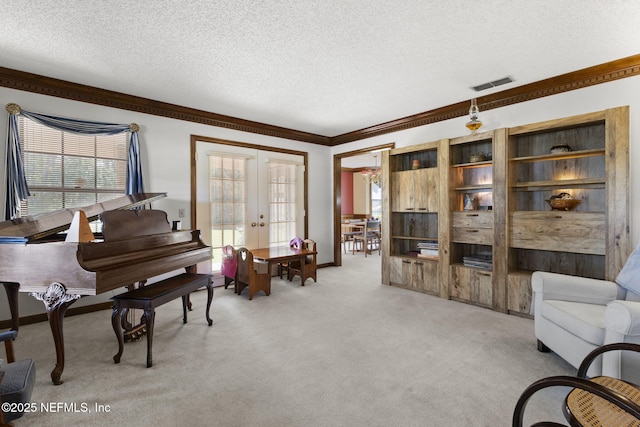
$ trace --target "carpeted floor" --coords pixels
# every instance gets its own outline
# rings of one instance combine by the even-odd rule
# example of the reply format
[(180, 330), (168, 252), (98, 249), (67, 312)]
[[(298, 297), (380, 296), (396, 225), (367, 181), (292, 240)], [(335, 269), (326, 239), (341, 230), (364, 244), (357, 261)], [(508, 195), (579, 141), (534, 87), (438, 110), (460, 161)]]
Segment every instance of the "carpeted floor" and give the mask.
[[(48, 322), (23, 326), (15, 346), (19, 358), (32, 357), (37, 365), (37, 384), (32, 398), (37, 410), (16, 421), (15, 426), (104, 426), (125, 425), (148, 426), (307, 426), (510, 426), (513, 407), (523, 389), (537, 379), (552, 375), (575, 374), (575, 370), (555, 355), (537, 352), (532, 320), (497, 313), (492, 311), (380, 284), (380, 256), (344, 255), (344, 267), (319, 269), (317, 284), (310, 280), (301, 288), (299, 279), (289, 282), (273, 278), (271, 296), (256, 295), (252, 301), (222, 288), (216, 288), (212, 308), (213, 326), (208, 327), (204, 316), (205, 290), (193, 294), (194, 311), (189, 313), (189, 323), (183, 325), (180, 300), (161, 306), (156, 313), (153, 368), (146, 368), (146, 340), (126, 344), (121, 364), (113, 364), (112, 356), (118, 351), (108, 310), (65, 318), (66, 364), (62, 377), (64, 384), (53, 387), (49, 377), (56, 358)], [(562, 421), (561, 406), (565, 390), (545, 390), (531, 400), (524, 418), (530, 423), (543, 420)]]

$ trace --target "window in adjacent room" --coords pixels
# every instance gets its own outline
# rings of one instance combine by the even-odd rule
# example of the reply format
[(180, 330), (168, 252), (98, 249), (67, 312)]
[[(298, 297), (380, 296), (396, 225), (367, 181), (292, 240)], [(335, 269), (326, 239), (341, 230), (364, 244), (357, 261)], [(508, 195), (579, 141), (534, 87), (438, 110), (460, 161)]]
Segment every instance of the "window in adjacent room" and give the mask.
[[(61, 131), (42, 125), (24, 117), (19, 117), (19, 128), (25, 173), (31, 196), (21, 204), (21, 216), (34, 215), (66, 208), (73, 208), (91, 205), (120, 196), (125, 193), (128, 143), (128, 133), (124, 132), (116, 135), (84, 135)], [(93, 231), (98, 231), (99, 224), (92, 224)]]
[(375, 183), (370, 184), (371, 199), (371, 217), (376, 218), (382, 221), (382, 190), (380, 186)]

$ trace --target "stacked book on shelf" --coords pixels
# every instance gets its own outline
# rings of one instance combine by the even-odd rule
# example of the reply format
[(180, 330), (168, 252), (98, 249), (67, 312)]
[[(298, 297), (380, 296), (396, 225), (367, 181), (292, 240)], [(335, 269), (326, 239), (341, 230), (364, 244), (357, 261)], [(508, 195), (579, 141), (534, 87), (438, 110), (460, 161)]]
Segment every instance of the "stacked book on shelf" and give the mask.
[(419, 252), (417, 256), (421, 258), (432, 259), (438, 259), (438, 241), (420, 241), (417, 245)]
[(465, 266), (484, 269), (491, 270), (492, 268), (492, 255), (476, 255), (472, 256), (463, 256), (463, 263)]

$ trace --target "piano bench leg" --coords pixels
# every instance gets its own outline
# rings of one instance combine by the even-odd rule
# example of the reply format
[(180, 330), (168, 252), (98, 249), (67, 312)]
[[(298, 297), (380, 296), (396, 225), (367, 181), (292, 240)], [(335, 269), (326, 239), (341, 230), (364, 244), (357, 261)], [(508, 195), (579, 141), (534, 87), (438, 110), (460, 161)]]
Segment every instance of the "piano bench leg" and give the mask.
[(153, 334), (155, 315), (155, 310), (149, 307), (144, 309), (146, 321), (147, 331), (147, 368), (152, 367), (152, 354)]
[(113, 356), (114, 363), (120, 363), (120, 362), (124, 347), (124, 339), (121, 324), (122, 326), (122, 316), (126, 313), (126, 309), (122, 309), (118, 304), (114, 304), (112, 314), (112, 325), (118, 341), (118, 353)]
[(186, 324), (187, 322), (187, 316), (188, 304), (190, 304), (190, 301), (188, 301), (188, 294), (186, 295), (184, 295), (180, 298), (182, 299), (183, 311), (183, 323)]

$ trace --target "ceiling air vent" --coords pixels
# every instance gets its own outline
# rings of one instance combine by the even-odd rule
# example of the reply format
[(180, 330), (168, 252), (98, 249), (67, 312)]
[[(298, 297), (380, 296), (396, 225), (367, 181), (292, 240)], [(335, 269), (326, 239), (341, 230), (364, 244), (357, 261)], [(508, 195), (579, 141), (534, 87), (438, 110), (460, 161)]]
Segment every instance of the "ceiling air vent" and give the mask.
[(476, 91), (480, 91), (488, 89), (509, 83), (513, 82), (513, 79), (510, 77), (506, 77), (497, 80), (485, 83), (475, 86), (471, 88)]

